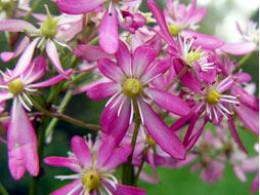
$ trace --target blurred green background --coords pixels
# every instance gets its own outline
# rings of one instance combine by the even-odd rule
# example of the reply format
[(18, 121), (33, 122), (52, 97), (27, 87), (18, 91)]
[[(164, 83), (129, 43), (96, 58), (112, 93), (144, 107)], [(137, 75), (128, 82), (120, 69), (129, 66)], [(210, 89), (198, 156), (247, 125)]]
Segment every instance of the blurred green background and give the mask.
[[(250, 194), (250, 186), (254, 176), (253, 174), (248, 174), (248, 178), (247, 182), (243, 183), (238, 180), (232, 171), (232, 167), (228, 166), (222, 179), (210, 185), (200, 180), (199, 172), (191, 173), (190, 166), (180, 169), (168, 169), (158, 168), (161, 179), (161, 184), (147, 184), (140, 181), (139, 185), (147, 189), (149, 195), (170, 195), (177, 194), (184, 195), (188, 194), (199, 195), (228, 195), (232, 194), (237, 195), (241, 195)], [(248, 13), (243, 15), (236, 7), (237, 0), (221, 0), (222, 5), (214, 5), (213, 0), (198, 0), (198, 3), (202, 2), (208, 9), (208, 16), (201, 24), (200, 32), (212, 34), (217, 34), (225, 40), (229, 40), (230, 36), (222, 36), (219, 24), (224, 23), (227, 15), (232, 12), (245, 19), (251, 18), (258, 22), (259, 13), (257, 9), (253, 9)], [(45, 156), (66, 156), (70, 148), (70, 140), (73, 135), (86, 135), (90, 132), (85, 129), (81, 129), (64, 122), (59, 121), (54, 133), (53, 140), (46, 148)], [(98, 124), (100, 115), (104, 107), (105, 101), (97, 102), (88, 99), (84, 94), (74, 97), (67, 107), (66, 114), (90, 123)], [(7, 153), (5, 144), (0, 144), (1, 155), (0, 164), (0, 181), (7, 189), (11, 195), (23, 195), (28, 193), (29, 176), (27, 174), (22, 180), (15, 182), (10, 176), (7, 164)], [(70, 181), (61, 181), (54, 179), (54, 175), (60, 175), (71, 174), (70, 171), (64, 168), (44, 166), (41, 173), (42, 177), (40, 181), (40, 194), (45, 195), (69, 182)], [(258, 83), (259, 79), (258, 75), (259, 71), (259, 64), (258, 62), (259, 56), (256, 52), (247, 62), (244, 70), (252, 74), (254, 82)], [(239, 132), (251, 154), (253, 151), (253, 143), (257, 141), (255, 137), (247, 131), (239, 128)], [(5, 38), (4, 33), (0, 33), (0, 51), (8, 50)], [(46, 2), (55, 13), (56, 11), (55, 5), (46, 0), (41, 3), (38, 9), (39, 12), (44, 12), (43, 5)], [(144, 2), (141, 9), (148, 10)], [(13, 61), (7, 65), (10, 67), (16, 63)], [(231, 26), (230, 29), (223, 29), (223, 31), (232, 31)], [(5, 68), (7, 66), (2, 63), (1, 67)], [(234, 17), (234, 21), (241, 19)], [(258, 95), (258, 86), (257, 93)]]

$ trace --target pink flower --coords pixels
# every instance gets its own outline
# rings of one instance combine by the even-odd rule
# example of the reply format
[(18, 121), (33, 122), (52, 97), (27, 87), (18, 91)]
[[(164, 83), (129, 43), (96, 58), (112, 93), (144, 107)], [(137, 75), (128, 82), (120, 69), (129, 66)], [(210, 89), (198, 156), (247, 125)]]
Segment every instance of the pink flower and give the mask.
[(226, 44), (221, 48), (223, 52), (233, 55), (245, 55), (258, 50), (259, 48), (259, 29), (257, 28), (257, 24), (251, 21), (248, 21), (247, 25), (245, 30), (243, 30), (239, 24), (240, 23), (236, 23), (237, 27), (238, 30), (241, 35), (242, 39), (242, 42), (236, 43), (232, 43)]
[(57, 166), (66, 167), (70, 169), (76, 173), (76, 174), (65, 176), (57, 176), (55, 177), (62, 180), (69, 179), (73, 179), (74, 181), (67, 185), (59, 189), (52, 193), (54, 195), (58, 195), (71, 194), (75, 195), (84, 194), (90, 194), (92, 195), (100, 193), (101, 194), (105, 193), (118, 194), (136, 194), (140, 193), (140, 195), (147, 194), (144, 190), (137, 188), (120, 185), (117, 180), (113, 173), (118, 166), (126, 161), (131, 152), (131, 145), (120, 147), (115, 149), (113, 141), (105, 138), (102, 142), (97, 141), (93, 146), (91, 140), (88, 141), (78, 136), (74, 136), (71, 141), (72, 152), (69, 157), (48, 157), (44, 160), (46, 164), (53, 166)]
[[(108, 59), (99, 60), (98, 65), (99, 71), (105, 76), (107, 81), (97, 83), (88, 90), (87, 94), (90, 98), (98, 100), (112, 96), (106, 105), (106, 107), (101, 116), (101, 126), (103, 132), (116, 138), (118, 144), (122, 139), (132, 121), (133, 115), (133, 99), (137, 102), (139, 111), (141, 116), (141, 120), (148, 132), (157, 143), (169, 154), (176, 158), (184, 158), (185, 151), (179, 139), (167, 126), (153, 110), (148, 103), (152, 101), (156, 103), (160, 107), (167, 110), (176, 115), (187, 115), (189, 112), (189, 107), (178, 97), (159, 89), (149, 87), (150, 82), (164, 73), (168, 68), (168, 63), (163, 60), (154, 62), (156, 56), (155, 52), (152, 48), (145, 46), (140, 46), (131, 54), (130, 54), (126, 45), (122, 42), (120, 42), (118, 51), (115, 55), (117, 61), (117, 65), (112, 61)], [(175, 105), (171, 103), (175, 101)]]
[[(29, 94), (37, 91), (38, 88), (41, 88), (56, 84), (57, 83), (64, 79), (63, 76), (57, 76), (45, 81), (37, 83), (33, 83), (38, 80), (44, 76), (46, 68), (46, 61), (44, 57), (38, 56), (24, 73), (23, 73), (18, 77), (12, 80), (9, 79), (13, 77), (13, 71), (7, 70), (6, 74), (2, 73), (3, 79), (1, 80), (0, 91), (0, 104), (4, 103), (9, 99), (13, 99), (13, 102), (11, 110), (11, 119), (8, 128), (8, 146), (9, 168), (13, 177), (17, 180), (21, 179), (27, 169), (32, 176), (37, 176), (39, 171), (39, 166), (37, 150), (37, 139), (32, 125), (29, 118), (24, 110), (24, 108), (30, 111), (30, 108), (32, 105)], [(67, 74), (72, 71), (68, 71)]]
[(65, 20), (58, 20), (52, 17), (47, 7), (46, 6), (47, 16), (45, 17), (40, 16), (35, 14), (36, 17), (41, 19), (45, 18), (41, 25), (40, 30), (30, 23), (26, 21), (18, 19), (9, 19), (0, 21), (0, 31), (17, 32), (22, 32), (27, 34), (31, 37), (35, 37), (31, 43), (28, 37), (24, 37), (14, 52), (5, 52), (1, 53), (1, 59), (4, 61), (8, 61), (22, 54), (12, 74), (13, 78), (17, 77), (27, 69), (33, 56), (35, 49), (38, 48), (46, 51), (47, 55), (59, 73), (65, 77), (69, 78), (65, 71), (64, 71), (60, 61), (59, 56), (56, 45), (57, 44), (63, 47), (66, 47), (70, 49), (65, 43), (74, 37), (77, 33), (81, 31), (81, 22), (76, 20), (73, 26), (74, 30), (73, 32), (69, 29), (64, 30), (64, 22), (68, 25), (73, 25)]

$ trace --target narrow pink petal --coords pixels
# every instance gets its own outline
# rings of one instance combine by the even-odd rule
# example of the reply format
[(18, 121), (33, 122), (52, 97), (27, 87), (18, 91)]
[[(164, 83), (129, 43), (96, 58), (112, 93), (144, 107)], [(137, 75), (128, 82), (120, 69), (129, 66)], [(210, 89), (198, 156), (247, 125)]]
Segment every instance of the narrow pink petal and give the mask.
[(132, 64), (133, 68), (133, 72), (134, 76), (139, 77), (140, 77), (149, 66), (154, 60), (156, 56), (156, 51), (152, 48), (148, 46), (141, 46), (136, 49), (135, 50), (133, 56), (133, 62)]
[(64, 167), (66, 167), (76, 172), (81, 172), (81, 168), (78, 164), (78, 161), (75, 159), (70, 158), (66, 157), (51, 156), (53, 157), (48, 157), (44, 159), (44, 163), (45, 163), (51, 166)]
[[(65, 75), (60, 75), (56, 76), (45, 81), (37, 83), (31, 84), (30, 83), (29, 87), (36, 88), (43, 88), (54, 85), (60, 82), (65, 79), (64, 76)], [(67, 75), (73, 74), (72, 73), (75, 71), (71, 69), (68, 70), (64, 73)]]
[(74, 54), (79, 57), (84, 59), (85, 60), (90, 61), (94, 61), (99, 60), (104, 58), (108, 58), (110, 59), (114, 56), (109, 54), (108, 54), (103, 51), (100, 46), (92, 46), (81, 44), (81, 46), (80, 44), (76, 50), (74, 50)]
[(186, 116), (184, 116), (180, 118), (175, 122), (174, 122), (170, 128), (172, 129), (170, 130), (177, 131), (187, 124), (189, 121), (192, 115), (190, 114)]
[(37, 151), (37, 139), (32, 125), (27, 115), (21, 105), (15, 97), (13, 104), (11, 112), (11, 123), (8, 130), (8, 150), (9, 164), (9, 168), (13, 177), (18, 180), (23, 176), (24, 171), (19, 171), (26, 168), (32, 176), (37, 176), (39, 172), (39, 161)]
[(69, 0), (56, 0), (55, 2), (59, 8), (61, 12), (67, 13), (70, 14), (80, 14), (93, 11), (95, 9), (102, 5), (105, 1), (105, 0)]
[(120, 186), (119, 184), (115, 195), (146, 195), (147, 193), (148, 192), (144, 189), (136, 187), (130, 186), (128, 186), (120, 184)]
[(101, 100), (105, 98), (109, 97), (113, 95), (119, 91), (120, 91), (121, 87), (120, 85), (113, 82), (105, 82), (98, 84), (92, 87), (87, 90), (87, 96), (92, 99), (99, 100)]
[(234, 43), (226, 44), (220, 49), (224, 52), (232, 55), (245, 55), (250, 53), (256, 50), (257, 48), (257, 47), (256, 43), (252, 42), (243, 42), (241, 43)]
[(85, 139), (79, 136), (74, 136), (71, 141), (71, 145), (72, 151), (76, 156), (79, 161), (79, 163), (85, 167), (90, 167), (92, 163), (92, 159), (91, 152), (87, 144)]
[[(83, 189), (82, 182), (81, 180), (76, 180), (72, 182), (57, 190), (51, 193), (51, 195), (68, 195), (66, 194), (76, 195), (80, 194), (80, 193), (82, 190)], [(72, 192), (74, 193), (71, 193)]]
[(64, 77), (69, 78), (65, 73), (65, 72), (61, 64), (59, 59), (59, 55), (57, 51), (57, 49), (53, 41), (49, 40), (48, 41), (46, 45), (46, 50), (47, 54), (50, 59), (52, 63), (60, 74), (62, 74)]
[(6, 20), (0, 20), (0, 31), (17, 32), (22, 32), (37, 33), (38, 31), (32, 24), (24, 20), (14, 19), (10, 19)]
[(159, 89), (153, 88), (145, 88), (144, 92), (150, 97), (152, 101), (153, 101), (162, 108), (167, 110), (174, 114), (184, 116), (182, 115), (187, 115), (190, 113), (190, 109), (188, 105), (180, 98), (167, 92), (163, 91)]
[(155, 0), (147, 0), (148, 6), (159, 25), (162, 32), (162, 33), (159, 34), (162, 35), (165, 40), (169, 45), (173, 46), (175, 43), (170, 33), (164, 16), (157, 4), (153, 1)]
[(67, 42), (71, 41), (74, 37), (82, 31), (82, 20), (79, 20), (71, 24), (67, 24), (71, 26), (65, 30), (60, 30), (56, 36), (57, 39), (63, 41), (63, 42)]
[(104, 13), (102, 20), (99, 26), (99, 41), (100, 45), (105, 52), (109, 54), (114, 54), (118, 49), (119, 40), (118, 29), (118, 14), (114, 6), (111, 6), (111, 9), (110, 9)]
[(218, 38), (213, 36), (199, 33), (195, 32), (196, 31), (187, 30), (182, 32), (183, 36), (187, 37), (191, 37), (195, 38), (193, 44), (197, 46), (200, 46), (205, 49), (214, 50), (223, 46), (224, 44), (224, 42)]
[(118, 83), (121, 83), (123, 78), (123, 73), (118, 66), (115, 65), (114, 62), (108, 59), (103, 59), (98, 61), (98, 68), (103, 75), (114, 81)]
[(128, 160), (127, 159), (131, 152), (131, 145), (126, 145), (128, 146), (123, 146), (116, 149), (110, 157), (103, 166), (109, 169), (110, 170), (116, 169), (119, 165), (124, 163)]
[(233, 120), (232, 117), (229, 117), (228, 123), (229, 127), (230, 130), (233, 137), (235, 141), (238, 145), (240, 149), (242, 149), (246, 154), (247, 152), (247, 150), (243, 144), (240, 138), (235, 125)]
[(123, 97), (123, 98), (119, 96), (109, 103), (102, 113), (101, 118), (101, 130), (108, 136), (112, 136), (115, 140), (116, 143), (119, 143), (123, 138), (130, 124), (131, 107), (130, 100), (127, 98)]
[(259, 135), (259, 111), (256, 111), (250, 108), (242, 103), (241, 102), (239, 106), (234, 106), (236, 113), (239, 117), (243, 124), (248, 128), (254, 133), (257, 135)]
[(21, 54), (25, 49), (29, 43), (29, 41), (30, 41), (28, 37), (27, 36), (23, 38), (19, 44), (14, 52), (2, 52), (0, 55), (2, 61), (7, 62), (15, 58)]
[(140, 108), (139, 108), (141, 113), (142, 113), (144, 125), (149, 133), (160, 147), (173, 157), (179, 159), (184, 159), (185, 157), (185, 150), (179, 138), (175, 135), (173, 131), (170, 130), (167, 126), (160, 118), (152, 109), (148, 104), (143, 101), (143, 100), (139, 99), (138, 101)]
[(1, 91), (0, 94), (0, 103), (4, 102), (12, 98), (14, 96), (12, 94), (7, 91)]
[(126, 44), (122, 41), (120, 39), (119, 44), (119, 48), (115, 54), (115, 57), (117, 60), (118, 65), (123, 71), (127, 76), (131, 76), (131, 55)]
[(38, 44), (39, 38), (36, 38), (27, 46), (24, 52), (19, 59), (17, 63), (13, 72), (12, 73), (12, 78), (11, 76), (10, 80), (22, 74), (30, 65), (34, 52), (37, 42)]
[(251, 186), (251, 194), (254, 195), (259, 188), (259, 174), (258, 172), (255, 176)]

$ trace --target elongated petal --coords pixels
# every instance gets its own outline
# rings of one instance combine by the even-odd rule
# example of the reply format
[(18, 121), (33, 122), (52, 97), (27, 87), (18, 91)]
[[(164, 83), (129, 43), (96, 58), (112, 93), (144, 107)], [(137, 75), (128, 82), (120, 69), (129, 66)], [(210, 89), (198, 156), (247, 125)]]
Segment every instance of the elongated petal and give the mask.
[(162, 36), (169, 45), (173, 46), (175, 43), (170, 33), (164, 16), (157, 4), (153, 1), (155, 0), (147, 0), (148, 6), (159, 25), (162, 32), (158, 34), (162, 35)]
[(66, 167), (76, 172), (81, 172), (81, 168), (78, 164), (78, 161), (75, 159), (70, 158), (66, 157), (51, 156), (53, 157), (48, 157), (44, 159), (44, 162), (49, 165), (52, 166), (62, 167)]
[(103, 166), (104, 166), (111, 170), (115, 169), (115, 168), (121, 164), (125, 163), (127, 160), (127, 159), (131, 152), (131, 145), (126, 145), (128, 146), (124, 146), (119, 148), (115, 150), (111, 156)]
[(24, 20), (14, 19), (9, 19), (7, 20), (1, 20), (0, 23), (0, 31), (17, 32), (22, 32), (37, 33), (38, 31), (32, 24)]
[(250, 108), (242, 103), (241, 102), (239, 106), (234, 106), (236, 112), (239, 117), (244, 125), (257, 135), (259, 135), (259, 111), (256, 111)]
[(14, 96), (12, 94), (7, 91), (3, 91), (3, 93), (1, 90), (0, 95), (0, 103), (4, 102), (12, 98)]
[(120, 39), (119, 44), (119, 48), (115, 54), (115, 57), (117, 60), (118, 65), (123, 71), (127, 76), (131, 76), (131, 55), (126, 44), (122, 41)]
[(61, 11), (65, 13), (72, 14), (80, 14), (93, 11), (95, 9), (102, 5), (105, 1), (106, 0), (94, 0), (96, 1), (90, 0), (56, 0), (55, 2)]
[[(65, 75), (60, 75), (56, 76), (45, 81), (37, 83), (31, 84), (30, 83), (29, 87), (36, 88), (43, 88), (54, 85), (60, 82), (65, 79), (64, 76)], [(73, 74), (72, 73), (75, 71), (71, 69), (68, 70), (64, 73), (67, 75)]]
[(30, 66), (34, 51), (37, 43), (38, 43), (39, 39), (40, 38), (36, 38), (27, 46), (24, 52), (20, 58), (19, 59), (12, 74), (12, 77), (9, 79), (12, 79), (20, 75)]
[(180, 140), (167, 126), (160, 118), (151, 108), (148, 104), (143, 101), (143, 100), (139, 99), (138, 102), (140, 107), (140, 111), (143, 118), (143, 122), (149, 134), (151, 135), (158, 145), (160, 145), (162, 149), (173, 157), (179, 159), (184, 159), (185, 157), (185, 150)]
[(147, 193), (145, 189), (143, 189), (131, 186), (128, 186), (120, 184), (120, 186), (119, 184), (115, 195), (146, 195)]
[(236, 43), (226, 44), (220, 49), (224, 52), (229, 54), (238, 56), (241, 55), (245, 55), (250, 53), (256, 50), (257, 48), (257, 47), (256, 43), (252, 42), (243, 42), (241, 43)]
[(133, 57), (133, 70), (134, 76), (139, 77), (140, 77), (149, 66), (154, 60), (156, 56), (156, 54), (155, 50), (148, 46), (141, 46), (136, 49), (135, 49)]
[(200, 46), (205, 49), (214, 50), (223, 46), (224, 44), (224, 42), (218, 38), (213, 36), (199, 33), (192, 31), (188, 30), (190, 31), (184, 31), (182, 32), (183, 36), (190, 37), (194, 37), (195, 39), (193, 43), (194, 45), (199, 46)]
[(115, 65), (111, 60), (107, 59), (103, 59), (98, 61), (98, 68), (103, 75), (118, 83), (121, 83), (123, 78), (123, 73), (118, 66)]
[(51, 193), (51, 195), (65, 195), (69, 194), (73, 195), (80, 194), (80, 193), (82, 190), (82, 184), (81, 180), (76, 180), (72, 182), (57, 190)]
[(9, 168), (11, 173), (15, 180), (20, 180), (23, 175), (26, 168), (32, 176), (37, 176), (39, 172), (39, 161), (37, 151), (37, 139), (32, 125), (27, 115), (20, 104), (15, 97), (13, 104), (11, 112), (11, 122), (8, 131), (8, 146)]
[(114, 99), (114, 101), (111, 101), (102, 113), (101, 118), (101, 130), (108, 136), (112, 136), (117, 144), (122, 140), (130, 124), (131, 108), (131, 104), (129, 99), (125, 97), (119, 97)]
[(185, 116), (184, 116), (180, 118), (175, 122), (174, 122), (170, 128), (172, 129), (170, 130), (177, 131), (187, 124), (188, 124), (189, 121), (192, 115), (190, 114)]
[(100, 46), (93, 46), (85, 45), (81, 44), (81, 46), (80, 44), (76, 50), (74, 50), (74, 54), (79, 57), (84, 59), (85, 60), (90, 61), (94, 61), (99, 60), (105, 58), (109, 58), (109, 59), (113, 57), (113, 55), (108, 54), (104, 52)]
[(247, 152), (247, 150), (243, 144), (240, 138), (235, 125), (233, 120), (232, 117), (229, 117), (228, 123), (229, 127), (229, 128), (234, 139), (238, 145), (240, 149), (242, 149), (246, 154)]
[(29, 41), (30, 41), (28, 37), (27, 36), (23, 38), (19, 44), (14, 52), (2, 52), (0, 55), (2, 61), (7, 62), (15, 58), (21, 54), (25, 49), (29, 43)]
[(116, 10), (112, 5), (110, 9), (104, 13), (102, 20), (99, 26), (99, 41), (100, 45), (105, 52), (109, 54), (114, 54), (118, 49), (119, 40), (118, 29), (118, 14)]
[(50, 59), (52, 63), (60, 74), (61, 74), (65, 77), (69, 79), (70, 78), (66, 75), (64, 70), (60, 62), (59, 57), (56, 46), (55, 46), (54, 42), (49, 40), (46, 45), (46, 50), (47, 54)]
[(104, 82), (99, 84), (98, 84), (92, 87), (88, 90), (87, 91), (87, 96), (92, 99), (99, 100), (101, 100), (105, 98), (109, 97), (113, 95), (117, 92), (120, 91), (121, 86), (120, 85), (113, 82)]
[(71, 141), (71, 147), (73, 152), (76, 156), (79, 161), (80, 164), (84, 166), (82, 167), (90, 167), (92, 163), (92, 161), (91, 152), (86, 142), (86, 140), (79, 136), (74, 136)]
[(189, 106), (180, 98), (169, 93), (155, 88), (146, 88), (144, 91), (151, 99), (153, 101), (161, 107), (169, 111), (174, 114), (183, 116), (189, 114), (190, 110)]

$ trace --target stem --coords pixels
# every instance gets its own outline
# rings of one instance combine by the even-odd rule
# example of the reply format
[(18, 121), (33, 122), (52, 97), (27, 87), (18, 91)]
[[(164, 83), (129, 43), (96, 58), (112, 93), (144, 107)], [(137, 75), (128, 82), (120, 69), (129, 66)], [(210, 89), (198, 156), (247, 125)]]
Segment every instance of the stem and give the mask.
[(86, 35), (85, 37), (86, 33), (86, 29), (87, 31), (86, 26), (87, 18), (88, 18), (86, 13), (83, 13), (82, 18), (82, 41), (85, 42), (86, 40)]
[(251, 53), (249, 54), (248, 54), (244, 56), (239, 60), (238, 65), (234, 70), (233, 72), (236, 72), (237, 71), (244, 66), (246, 61), (251, 57), (252, 53)]
[(41, 173), (42, 169), (44, 152), (45, 145), (45, 141), (44, 136), (45, 130), (50, 119), (49, 117), (45, 117), (42, 122), (41, 129), (40, 127), (38, 138), (38, 150), (39, 160), (40, 172), (38, 176), (36, 177), (31, 177), (30, 182), (30, 186), (29, 195), (37, 195), (38, 193), (38, 187), (39, 181), (41, 177)]
[[(58, 113), (62, 113), (69, 102), (73, 95), (73, 91), (72, 90), (68, 90), (60, 104), (60, 105), (57, 111)], [(45, 134), (46, 138), (50, 138), (48, 137), (52, 135), (53, 130), (57, 124), (58, 120), (58, 118), (53, 118), (47, 127)]]
[(129, 157), (128, 156), (127, 164), (123, 165), (122, 179), (122, 183), (125, 184), (132, 185), (132, 187), (135, 183), (134, 172), (134, 168), (132, 164), (133, 155), (137, 139), (139, 128), (140, 128), (141, 120), (139, 111), (137, 101), (136, 99), (133, 99), (133, 104), (135, 115), (135, 124), (132, 138), (131, 143), (131, 147), (132, 151)]
[(40, 4), (41, 0), (35, 0), (31, 8), (27, 13), (24, 19), (26, 19), (24, 20), (28, 19), (38, 6)]
[(138, 179), (143, 168), (147, 155), (149, 147), (148, 145), (144, 150), (143, 152), (142, 161), (140, 166), (136, 174), (135, 179), (135, 183), (137, 186)]
[(9, 195), (9, 194), (1, 182), (0, 183), (0, 194), (3, 195)]

